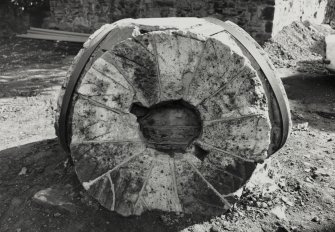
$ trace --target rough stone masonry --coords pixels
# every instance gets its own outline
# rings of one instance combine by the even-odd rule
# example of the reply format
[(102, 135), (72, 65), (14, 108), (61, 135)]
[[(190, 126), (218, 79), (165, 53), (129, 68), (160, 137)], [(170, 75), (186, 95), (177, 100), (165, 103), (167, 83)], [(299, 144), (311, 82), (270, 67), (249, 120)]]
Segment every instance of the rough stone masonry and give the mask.
[(98, 1), (92, 0), (50, 0), (50, 6), (51, 16), (48, 20), (49, 27), (72, 31), (85, 32), (92, 32), (99, 28), (104, 24), (114, 22), (120, 19), (126, 18), (167, 17), (177, 16), (178, 17), (199, 17), (214, 16), (222, 20), (230, 20), (237, 24), (247, 31), (255, 39), (261, 43), (273, 36), (285, 26), (296, 20), (308, 20), (318, 23), (331, 23), (334, 10), (334, 3), (330, 0), (177, 0), (102, 0)]

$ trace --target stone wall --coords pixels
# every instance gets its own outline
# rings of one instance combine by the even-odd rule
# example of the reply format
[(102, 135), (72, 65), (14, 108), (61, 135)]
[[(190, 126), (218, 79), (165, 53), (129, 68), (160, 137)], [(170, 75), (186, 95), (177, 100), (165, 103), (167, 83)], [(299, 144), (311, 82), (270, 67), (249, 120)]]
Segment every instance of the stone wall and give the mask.
[(110, 23), (123, 18), (156, 17), (171, 17), (176, 16), (181, 17), (192, 16), (199, 17), (214, 16), (223, 20), (230, 20), (236, 23), (252, 35), (257, 41), (261, 43), (273, 36), (285, 26), (297, 20), (308, 20), (315, 23), (331, 22), (335, 24), (335, 0), (50, 0), (51, 16), (47, 21), (48, 27), (65, 30), (91, 33), (105, 23)]
[[(314, 23), (320, 24), (325, 22), (325, 17), (327, 9), (331, 11), (329, 5), (334, 0), (276, 0), (275, 11), (273, 22), (273, 29), (272, 36), (276, 35), (283, 27), (288, 25), (295, 21), (303, 21), (307, 20)], [(334, 14), (334, 9), (332, 11)]]
[(0, 0), (0, 38), (9, 37), (10, 37), (16, 34), (16, 33), (20, 33), (24, 32), (29, 25), (29, 16), (26, 14), (18, 14), (5, 2), (1, 2)]
[(92, 32), (104, 24), (112, 22), (124, 18), (155, 17), (171, 17), (175, 16), (184, 17), (188, 16), (203, 17), (214, 15), (218, 18), (235, 22), (246, 30), (255, 38), (260, 42), (268, 39), (271, 35), (275, 0), (98, 0), (50, 0), (51, 16), (48, 20), (48, 27), (81, 32)]
[(324, 23), (330, 24), (332, 28), (335, 28), (335, 1), (333, 0), (329, 0), (328, 3), (326, 11), (325, 20), (324, 18)]

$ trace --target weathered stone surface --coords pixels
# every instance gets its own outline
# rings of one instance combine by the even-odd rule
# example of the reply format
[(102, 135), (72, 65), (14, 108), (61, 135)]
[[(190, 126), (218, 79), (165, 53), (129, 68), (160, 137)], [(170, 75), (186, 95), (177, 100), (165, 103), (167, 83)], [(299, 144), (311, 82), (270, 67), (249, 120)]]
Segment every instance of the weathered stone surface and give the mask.
[(182, 98), (189, 82), (190, 82), (197, 65), (199, 61), (200, 55), (203, 49), (203, 42), (187, 37), (183, 37), (172, 31), (165, 33), (157, 32), (152, 34), (153, 39), (157, 55), (159, 70), (159, 76), (161, 84), (162, 93), (161, 100), (176, 100)]
[(108, 62), (111, 62), (119, 71), (134, 89), (137, 98), (144, 106), (149, 106), (153, 104), (158, 103), (159, 99), (159, 81), (157, 75), (157, 70), (155, 58), (149, 52), (139, 44), (135, 44), (135, 41), (131, 40), (127, 40), (122, 43), (118, 45), (114, 48), (112, 52), (106, 52), (102, 58)]
[[(108, 36), (89, 61), (78, 83), (70, 114), (71, 152), (78, 176), (83, 185), (103, 206), (124, 216), (137, 215), (149, 210), (161, 210), (171, 212), (199, 213), (212, 215), (221, 213), (228, 209), (236, 200), (234, 196), (250, 177), (257, 162), (263, 161), (277, 144), (280, 136), (278, 126), (281, 122), (278, 118), (278, 106), (275, 102), (272, 91), (253, 59), (231, 35), (216, 25), (202, 19), (196, 19), (194, 23), (187, 19), (173, 19), (180, 20), (180, 29), (177, 22), (170, 23), (161, 20), (156, 24), (151, 24), (146, 20), (126, 20), (112, 27), (112, 36)], [(124, 28), (127, 32), (123, 41), (119, 36), (113, 37)], [(126, 37), (132, 27), (134, 32)], [(115, 38), (118, 42), (109, 41)]]
[(204, 126), (202, 135), (199, 139), (199, 143), (203, 142), (211, 147), (218, 149), (242, 158), (242, 159), (259, 161), (264, 160), (267, 156), (267, 150), (270, 143), (270, 126), (267, 119), (259, 116), (252, 116), (250, 117), (241, 117), (236, 119), (224, 121), (224, 119), (216, 121)]
[(71, 198), (71, 194), (73, 194), (73, 190), (74, 191), (72, 186), (65, 186), (55, 185), (57, 186), (53, 186), (46, 189), (41, 190), (34, 194), (33, 199), (35, 202), (47, 207), (54, 207), (60, 210), (67, 211), (72, 213), (76, 212), (76, 210), (77, 206), (73, 203), (73, 199)]
[(136, 117), (131, 114), (117, 111), (104, 105), (105, 104), (98, 103), (85, 96), (79, 95), (74, 105), (72, 120), (72, 142), (82, 142), (94, 140), (104, 141), (102, 140), (119, 141), (139, 140), (140, 136)]
[[(245, 65), (245, 58), (234, 51), (228, 46), (224, 44), (220, 41), (216, 39), (210, 38), (206, 41), (203, 53), (201, 57), (195, 74), (187, 93), (186, 98), (191, 104), (196, 105), (200, 104), (204, 99), (209, 97), (219, 91), (230, 81), (237, 75), (244, 71), (245, 68), (250, 68)], [(228, 41), (232, 40), (228, 37)]]

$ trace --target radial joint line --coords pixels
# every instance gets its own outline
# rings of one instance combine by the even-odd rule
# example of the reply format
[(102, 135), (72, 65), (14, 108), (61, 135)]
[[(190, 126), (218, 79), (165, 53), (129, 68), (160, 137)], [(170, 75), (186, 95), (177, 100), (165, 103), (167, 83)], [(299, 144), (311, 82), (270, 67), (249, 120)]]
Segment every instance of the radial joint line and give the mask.
[(242, 180), (244, 179), (232, 173), (221, 168), (215, 165), (213, 161), (210, 161), (210, 164), (211, 162), (213, 168), (219, 171), (221, 171), (226, 174), (232, 177), (234, 177), (240, 180), (240, 181), (244, 181)]
[(207, 185), (224, 203), (224, 204), (228, 206), (226, 207), (231, 207), (230, 203), (225, 199), (223, 195), (218, 192), (206, 179), (200, 172), (190, 161), (186, 159), (187, 163), (188, 162), (192, 168), (199, 176)]
[(77, 142), (73, 143), (73, 145), (86, 144), (93, 144), (98, 143), (96, 144), (107, 143), (142, 143), (142, 141), (140, 140), (98, 140), (100, 141), (94, 140), (83, 140), (85, 141)]
[(127, 114), (127, 113), (114, 108), (112, 108), (95, 100), (91, 99), (91, 98), (77, 92), (78, 95), (85, 100), (86, 100), (92, 103), (92, 104), (102, 108), (104, 108), (118, 114)]
[[(207, 206), (223, 210), (227, 210), (228, 207), (223, 207), (213, 204), (206, 202), (196, 197), (193, 198), (195, 199), (202, 204), (207, 205)], [(221, 195), (225, 197), (228, 195)], [(229, 207), (230, 209), (230, 206)]]
[(214, 146), (209, 144), (202, 141), (201, 140), (201, 144), (219, 152), (221, 152), (227, 155), (240, 159), (246, 162), (250, 162), (253, 163), (256, 161), (249, 159), (247, 159), (242, 157), (228, 152)]
[(195, 128), (197, 128), (200, 126), (192, 125), (187, 126), (175, 125), (168, 125), (162, 126), (164, 125), (160, 126), (162, 125), (146, 125), (145, 128), (155, 128), (170, 129), (178, 128), (179, 129)]
[(255, 118), (260, 117), (263, 115), (261, 114), (252, 114), (250, 115), (243, 115), (235, 117), (232, 116), (224, 118), (212, 120), (205, 120), (203, 123), (204, 126), (206, 126), (210, 125), (214, 123), (221, 122), (226, 122), (239, 120), (243, 119), (257, 117)]
[(112, 180), (111, 175), (109, 172), (107, 176), (109, 181), (110, 181), (111, 189), (113, 196), (112, 195), (113, 203), (112, 201), (111, 211), (114, 211), (115, 207), (115, 190), (114, 185)]
[[(155, 39), (152, 35), (152, 41), (153, 41), (152, 45), (154, 49), (156, 64), (157, 79), (159, 84), (160, 94), (159, 92), (159, 97), (158, 101), (161, 101), (163, 93), (161, 79), (160, 74), (159, 57), (160, 57), (158, 53), (157, 44)], [(165, 61), (163, 58), (162, 60), (165, 62)]]
[(123, 55), (119, 54), (116, 53), (112, 51), (112, 53), (116, 56), (121, 58), (122, 59), (128, 60), (129, 61), (145, 69), (149, 71), (149, 68), (145, 66), (144, 65), (137, 62)]
[(124, 77), (127, 82), (131, 87), (134, 92), (136, 92), (135, 89), (135, 88), (126, 76), (123, 71), (121, 71), (117, 64), (114, 62), (111, 63), (120, 74)]
[(119, 85), (125, 89), (129, 90), (129, 88), (123, 85), (119, 82), (110, 77), (111, 76), (106, 75), (106, 73), (102, 72), (103, 71), (97, 69), (96, 67), (92, 66), (92, 67), (94, 70), (95, 71), (107, 78), (112, 81), (116, 84)]
[[(229, 80), (225, 83), (217, 90), (213, 93), (206, 97), (194, 106), (196, 106), (196, 107), (205, 102), (209, 99), (216, 95), (224, 89), (225, 89), (228, 82), (228, 81), (232, 82), (233, 81), (238, 77), (239, 77), (241, 73), (243, 73), (244, 70), (241, 71), (237, 74), (235, 75)], [(221, 76), (223, 76), (227, 73), (225, 73)]]
[(115, 167), (108, 171), (96, 178), (87, 182), (83, 182), (82, 184), (83, 186), (86, 190), (90, 189), (90, 187), (98, 181), (103, 178), (107, 175), (108, 175), (112, 172), (131, 161), (133, 159), (141, 154), (143, 154), (143, 150), (142, 152), (136, 154), (128, 158), (119, 164), (115, 166)]
[(143, 44), (135, 37), (132, 38), (132, 39), (141, 46), (149, 53), (153, 56), (154, 56), (156, 55), (151, 52), (153, 51), (151, 51)]
[(170, 170), (172, 178), (173, 184), (173, 190), (175, 201), (175, 210), (179, 212), (182, 212), (182, 208), (178, 194), (176, 177), (175, 170), (175, 166), (174, 159), (170, 158), (169, 157), (169, 162)]
[(149, 179), (151, 176), (152, 171), (154, 167), (157, 163), (157, 158), (154, 158), (156, 159), (152, 161), (148, 172), (146, 176), (141, 189), (139, 193), (138, 192), (138, 197), (134, 205), (134, 210), (135, 210), (140, 200), (141, 200), (141, 198), (144, 203), (146, 202), (142, 199), (142, 194), (144, 191)]
[(199, 68), (204, 55), (206, 45), (208, 40), (206, 40), (203, 44), (203, 45), (198, 61), (196, 63), (194, 71), (192, 77), (189, 82), (184, 93), (183, 98), (184, 100), (189, 94), (189, 90), (193, 80), (194, 80), (195, 76), (198, 71)]

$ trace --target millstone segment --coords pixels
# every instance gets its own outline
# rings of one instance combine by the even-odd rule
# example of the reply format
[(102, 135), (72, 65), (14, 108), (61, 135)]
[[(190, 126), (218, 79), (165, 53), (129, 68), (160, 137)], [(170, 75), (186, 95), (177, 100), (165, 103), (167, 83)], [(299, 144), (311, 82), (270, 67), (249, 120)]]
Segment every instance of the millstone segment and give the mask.
[[(159, 210), (177, 212), (211, 214), (221, 214), (235, 202), (234, 193), (246, 183), (255, 168), (255, 163), (264, 160), (268, 155), (268, 149), (276, 143), (273, 128), (278, 126), (278, 110), (270, 111), (268, 107), (273, 98), (264, 78), (258, 74), (259, 67), (255, 67), (231, 35), (218, 26), (201, 19), (179, 19), (162, 20), (154, 26), (151, 21), (144, 19), (123, 21), (102, 27), (93, 37), (105, 30), (111, 30), (110, 34), (95, 51), (81, 76), (73, 97), (69, 127), (71, 132), (69, 136), (71, 153), (77, 174), (85, 189), (105, 207), (122, 215), (138, 215), (148, 210)], [(82, 51), (74, 61), (74, 67), (81, 56)]]

